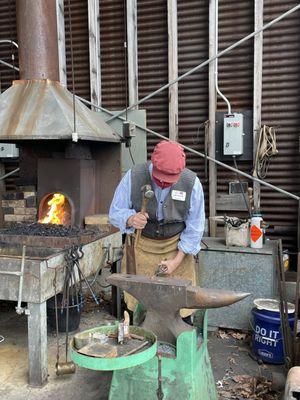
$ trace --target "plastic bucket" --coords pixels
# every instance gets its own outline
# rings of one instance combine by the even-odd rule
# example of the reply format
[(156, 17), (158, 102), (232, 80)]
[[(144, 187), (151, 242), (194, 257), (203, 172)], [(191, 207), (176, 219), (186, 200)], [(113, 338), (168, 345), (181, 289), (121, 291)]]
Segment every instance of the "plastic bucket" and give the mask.
[[(257, 306), (252, 309), (253, 321), (252, 348), (257, 357), (264, 362), (274, 364), (280, 364), (284, 363), (284, 358), (283, 343), (279, 307), (279, 303), (277, 300), (265, 299), (258, 299), (253, 302)], [(288, 319), (291, 328), (293, 328), (294, 320), (294, 305), (288, 302), (288, 312), (289, 316)]]
[[(84, 302), (84, 300), (81, 296), (80, 299), (81, 302), (78, 307), (77, 304), (73, 304), (70, 296), (69, 301), (69, 319), (68, 328), (69, 332), (77, 330), (80, 324), (81, 312)], [(66, 332), (66, 328), (67, 322), (66, 324), (67, 307), (61, 308), (62, 294), (58, 294), (57, 296), (58, 310), (57, 314), (58, 318), (58, 332)], [(55, 298), (53, 297), (47, 301), (47, 317), (49, 325), (52, 330), (56, 330), (56, 323), (55, 302)]]

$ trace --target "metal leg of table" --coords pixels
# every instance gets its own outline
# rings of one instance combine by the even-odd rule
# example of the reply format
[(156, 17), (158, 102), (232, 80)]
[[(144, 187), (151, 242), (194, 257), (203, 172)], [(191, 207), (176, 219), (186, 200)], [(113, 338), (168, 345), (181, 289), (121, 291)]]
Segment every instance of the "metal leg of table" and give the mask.
[(47, 354), (47, 329), (46, 306), (46, 302), (37, 304), (33, 303), (28, 303), (28, 309), (30, 313), (28, 316), (28, 342), (29, 364), (29, 385), (41, 387), (47, 382), (48, 373)]
[[(121, 318), (121, 299), (120, 290), (118, 287), (114, 286), (112, 286), (112, 313), (119, 321)], [(114, 262), (112, 266), (112, 273), (120, 273), (121, 271), (121, 260), (117, 260), (119, 261)]]

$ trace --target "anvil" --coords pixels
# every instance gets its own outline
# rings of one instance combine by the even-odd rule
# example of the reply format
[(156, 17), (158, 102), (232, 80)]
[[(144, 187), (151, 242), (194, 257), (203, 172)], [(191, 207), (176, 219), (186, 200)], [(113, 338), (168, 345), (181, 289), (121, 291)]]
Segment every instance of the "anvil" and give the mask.
[(195, 329), (184, 322), (180, 316), (180, 309), (184, 308), (193, 309), (205, 309), (222, 307), (230, 305), (243, 299), (249, 295), (249, 293), (245, 293), (213, 289), (201, 288), (202, 287), (192, 285), (191, 281), (164, 277), (149, 277), (136, 275), (114, 274), (106, 279), (110, 283), (121, 288), (136, 298), (147, 310), (146, 318), (142, 326), (156, 334), (159, 340), (165, 342), (175, 344), (178, 336), (183, 332)]

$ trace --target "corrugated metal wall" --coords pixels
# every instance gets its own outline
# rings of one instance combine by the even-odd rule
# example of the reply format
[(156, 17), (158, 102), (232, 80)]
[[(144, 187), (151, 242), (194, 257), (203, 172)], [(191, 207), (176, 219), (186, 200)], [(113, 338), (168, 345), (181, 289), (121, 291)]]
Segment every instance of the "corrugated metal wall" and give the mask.
[[(73, 45), (73, 52), (74, 62), (73, 64), (75, 80), (75, 94), (84, 98), (90, 101), (90, 86), (89, 63), (89, 50), (88, 27), (88, 17), (87, 0), (70, 0), (72, 37)], [(65, 21), (66, 56), (67, 74), (67, 85), (69, 90), (72, 91), (72, 68), (71, 57), (70, 34), (70, 29), (69, 0), (64, 1)]]
[[(297, 11), (264, 33), (263, 64), (262, 123), (276, 127), (278, 155), (271, 160), (266, 180), (286, 190), (299, 195), (300, 185), (300, 165), (299, 146), (300, 124), (300, 23), (300, 12)], [(276, 226), (274, 236), (284, 237), (285, 245), (296, 248), (297, 217), (297, 202), (267, 188), (262, 188), (262, 212), (268, 222)], [(278, 0), (264, 0), (264, 21), (267, 22), (296, 5), (297, 1), (287, 0), (283, 2)]]
[[(12, 40), (17, 42), (16, 14), (15, 1), (11, 0), (0, 0), (0, 40)], [(10, 68), (0, 64), (0, 92), (2, 92), (11, 86), (13, 79), (19, 79), (18, 72)], [(13, 54), (15, 58), (14, 64), (18, 67), (18, 53), (16, 47), (9, 44), (0, 44), (0, 59), (13, 65), (12, 54)], [(18, 167), (18, 162), (14, 160), (5, 160), (5, 171), (6, 173), (10, 172)], [(5, 180), (6, 188), (8, 190), (15, 190), (15, 183), (17, 175), (9, 177)]]
[[(16, 14), (15, 3), (14, 1), (6, 0), (0, 0), (0, 40), (12, 40), (17, 42)], [(0, 91), (2, 92), (8, 88), (11, 84), (12, 80), (19, 78), (18, 72), (12, 69), (1, 64), (0, 67)], [(0, 59), (9, 63), (13, 65), (12, 54), (13, 54), (15, 58), (15, 65), (18, 66), (18, 53), (16, 47), (11, 45), (12, 44), (0, 43)]]
[[(179, 141), (185, 145), (189, 146), (196, 150), (204, 152), (205, 148), (204, 140), (205, 136), (204, 131), (204, 123), (208, 118), (208, 68), (206, 67), (186, 78), (178, 84), (179, 98)], [(190, 1), (178, 0), (178, 64), (179, 76), (208, 58), (208, 0), (192, 0)], [(205, 179), (204, 159), (193, 154), (189, 154), (187, 160), (187, 166), (195, 171), (198, 175), (204, 187), (207, 210), (208, 208), (208, 180)]]
[(102, 90), (102, 105), (106, 108), (113, 110), (118, 110), (122, 109), (126, 106), (125, 87), (125, 70), (124, 47), (124, 0), (111, 0), (109, 1), (100, 1), (100, 28), (101, 68)]
[[(253, 104), (253, 39), (251, 39), (234, 49), (219, 59), (219, 87), (231, 103), (232, 112), (241, 112), (244, 110), (252, 110)], [(226, 0), (219, 0), (219, 52), (250, 33), (254, 30), (254, 11), (253, 6), (254, 2), (245, 0), (230, 2)], [(228, 193), (228, 182), (236, 180), (236, 175), (230, 171), (217, 167), (217, 189), (218, 193)], [(252, 163), (240, 161), (238, 164), (239, 169), (251, 174)], [(217, 111), (227, 111), (227, 107), (224, 101), (218, 97), (217, 106)], [(225, 162), (231, 165), (233, 163)]]
[[(140, 0), (137, 2), (138, 12), (138, 72), (139, 98), (142, 98), (158, 88), (168, 82), (168, 39), (167, 16), (167, 0)], [(164, 135), (168, 136), (168, 91), (166, 90), (155, 96), (140, 106), (147, 110), (147, 126), (152, 129)], [(148, 152), (151, 152), (154, 146), (159, 140), (156, 138), (148, 135)]]

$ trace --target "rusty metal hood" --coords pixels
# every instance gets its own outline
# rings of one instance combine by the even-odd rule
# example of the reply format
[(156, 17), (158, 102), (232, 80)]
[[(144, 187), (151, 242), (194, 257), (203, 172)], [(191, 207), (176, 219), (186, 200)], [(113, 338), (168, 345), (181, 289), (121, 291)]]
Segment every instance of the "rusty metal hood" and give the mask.
[(76, 120), (76, 131), (74, 135), (73, 95), (62, 85), (59, 82), (47, 80), (21, 80), (14, 81), (12, 86), (0, 95), (0, 140), (8, 140), (12, 141), (21, 140), (56, 140), (61, 139), (101, 141), (119, 142), (120, 138), (112, 128), (107, 124), (103, 120), (97, 112), (92, 111), (83, 104), (77, 99), (75, 99)]

